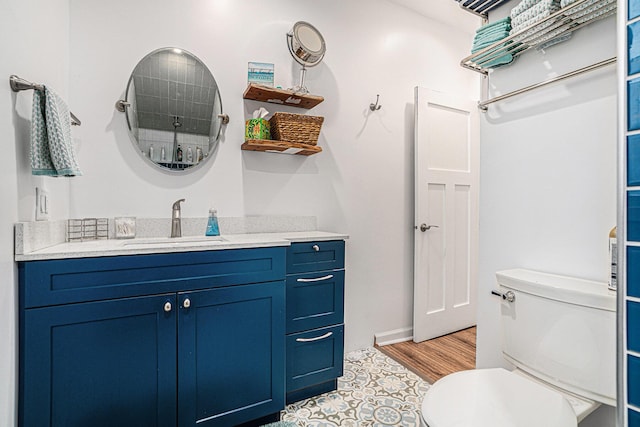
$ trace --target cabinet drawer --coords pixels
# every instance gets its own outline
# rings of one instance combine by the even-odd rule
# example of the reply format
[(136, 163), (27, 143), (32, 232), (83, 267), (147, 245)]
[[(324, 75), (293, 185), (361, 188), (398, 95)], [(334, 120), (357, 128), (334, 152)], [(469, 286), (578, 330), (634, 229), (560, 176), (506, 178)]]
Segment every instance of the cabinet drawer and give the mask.
[(287, 371), (286, 386), (288, 392), (337, 378), (343, 374), (343, 350), (344, 346), (343, 325), (338, 325), (333, 327), (321, 328), (301, 333), (287, 335)]
[(344, 268), (344, 241), (318, 241), (316, 242), (307, 242), (293, 243), (288, 247), (287, 252), (286, 270), (288, 274), (336, 269), (340, 269)]
[(297, 332), (343, 323), (344, 311), (344, 270), (318, 272), (286, 276), (286, 323), (287, 333)]
[(246, 249), (109, 257), (20, 262), (19, 267), (21, 306), (25, 308), (161, 293), (281, 280), (285, 277), (285, 247)]

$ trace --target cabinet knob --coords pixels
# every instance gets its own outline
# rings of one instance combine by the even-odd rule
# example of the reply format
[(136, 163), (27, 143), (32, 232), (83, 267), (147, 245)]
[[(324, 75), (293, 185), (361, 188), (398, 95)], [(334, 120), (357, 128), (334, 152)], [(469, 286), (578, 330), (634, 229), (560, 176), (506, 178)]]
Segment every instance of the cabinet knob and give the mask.
[(191, 304), (190, 300), (191, 299), (187, 298), (183, 301), (183, 307), (185, 308), (189, 308)]
[(318, 252), (320, 249), (318, 245), (313, 245), (312, 248), (314, 251)]
[(170, 312), (172, 310), (172, 306), (171, 302), (167, 301), (164, 305), (164, 311), (166, 312)]

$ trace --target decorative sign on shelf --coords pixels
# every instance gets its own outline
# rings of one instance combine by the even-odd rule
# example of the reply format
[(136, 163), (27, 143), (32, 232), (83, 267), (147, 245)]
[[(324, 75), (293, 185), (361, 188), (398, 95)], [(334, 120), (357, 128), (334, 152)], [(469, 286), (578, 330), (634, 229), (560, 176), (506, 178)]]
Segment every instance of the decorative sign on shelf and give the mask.
[(248, 62), (248, 83), (254, 83), (270, 87), (274, 87), (274, 64), (270, 63), (256, 62)]

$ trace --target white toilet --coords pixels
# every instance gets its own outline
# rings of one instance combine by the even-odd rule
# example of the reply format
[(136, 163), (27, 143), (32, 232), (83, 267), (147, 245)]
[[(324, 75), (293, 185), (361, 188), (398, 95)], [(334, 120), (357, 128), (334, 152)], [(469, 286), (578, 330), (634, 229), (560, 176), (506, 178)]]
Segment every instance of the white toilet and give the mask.
[(422, 406), (421, 414), (423, 427), (574, 427), (601, 404), (615, 406), (616, 392), (616, 293), (608, 290), (607, 284), (519, 269), (496, 272), (501, 296), (501, 328), (495, 332), (502, 335), (502, 346), (504, 358), (517, 368), (513, 371), (502, 369), (479, 369), (454, 373), (439, 380), (427, 391)]

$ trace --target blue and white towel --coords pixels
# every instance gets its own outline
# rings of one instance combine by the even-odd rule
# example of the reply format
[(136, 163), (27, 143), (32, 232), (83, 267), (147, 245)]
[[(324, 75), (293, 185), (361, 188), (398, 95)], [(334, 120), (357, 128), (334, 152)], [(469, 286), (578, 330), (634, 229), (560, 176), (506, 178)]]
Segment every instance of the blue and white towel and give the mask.
[[(571, 9), (570, 13), (573, 20), (578, 23), (581, 23), (589, 19), (600, 17), (606, 14), (610, 15), (614, 14), (617, 6), (616, 0), (608, 0), (603, 4), (606, 6), (597, 5), (601, 0), (591, 0)], [(573, 3), (578, 0), (561, 0), (561, 6), (565, 7)]]
[(510, 13), (510, 17), (513, 19), (515, 18), (522, 13), (531, 8), (540, 2), (542, 0), (522, 0), (521, 2), (512, 9)]
[(560, 0), (540, 0), (538, 3), (519, 14), (514, 18), (512, 18), (512, 31), (517, 31), (543, 19), (560, 9)]
[[(476, 53), (508, 37), (511, 26), (511, 19), (508, 15), (507, 17), (483, 26), (477, 30), (473, 42), (471, 52)], [(509, 44), (503, 43), (476, 58), (476, 62), (483, 67), (494, 68), (511, 63), (515, 57), (509, 53), (509, 49), (504, 49)]]
[(76, 159), (76, 156), (71, 137), (71, 124), (70, 113), (67, 104), (56, 94), (45, 86), (44, 91), (34, 90), (32, 111), (31, 134), (31, 166), (33, 175), (60, 176), (73, 176), (82, 175)]
[[(528, 27), (534, 27), (512, 39), (517, 42), (521, 41), (539, 50), (542, 50), (554, 45), (565, 41), (571, 38), (571, 32), (567, 32), (567, 27), (563, 25), (557, 26), (554, 21), (548, 21), (535, 26), (535, 24), (543, 20), (552, 14), (561, 9), (561, 0), (538, 0), (533, 3), (533, 0), (524, 0), (514, 9), (519, 8), (519, 12), (516, 17), (512, 19), (513, 27), (511, 33), (512, 35)], [(544, 32), (545, 28), (555, 27), (549, 31)], [(528, 5), (528, 9), (522, 9), (521, 5)]]

